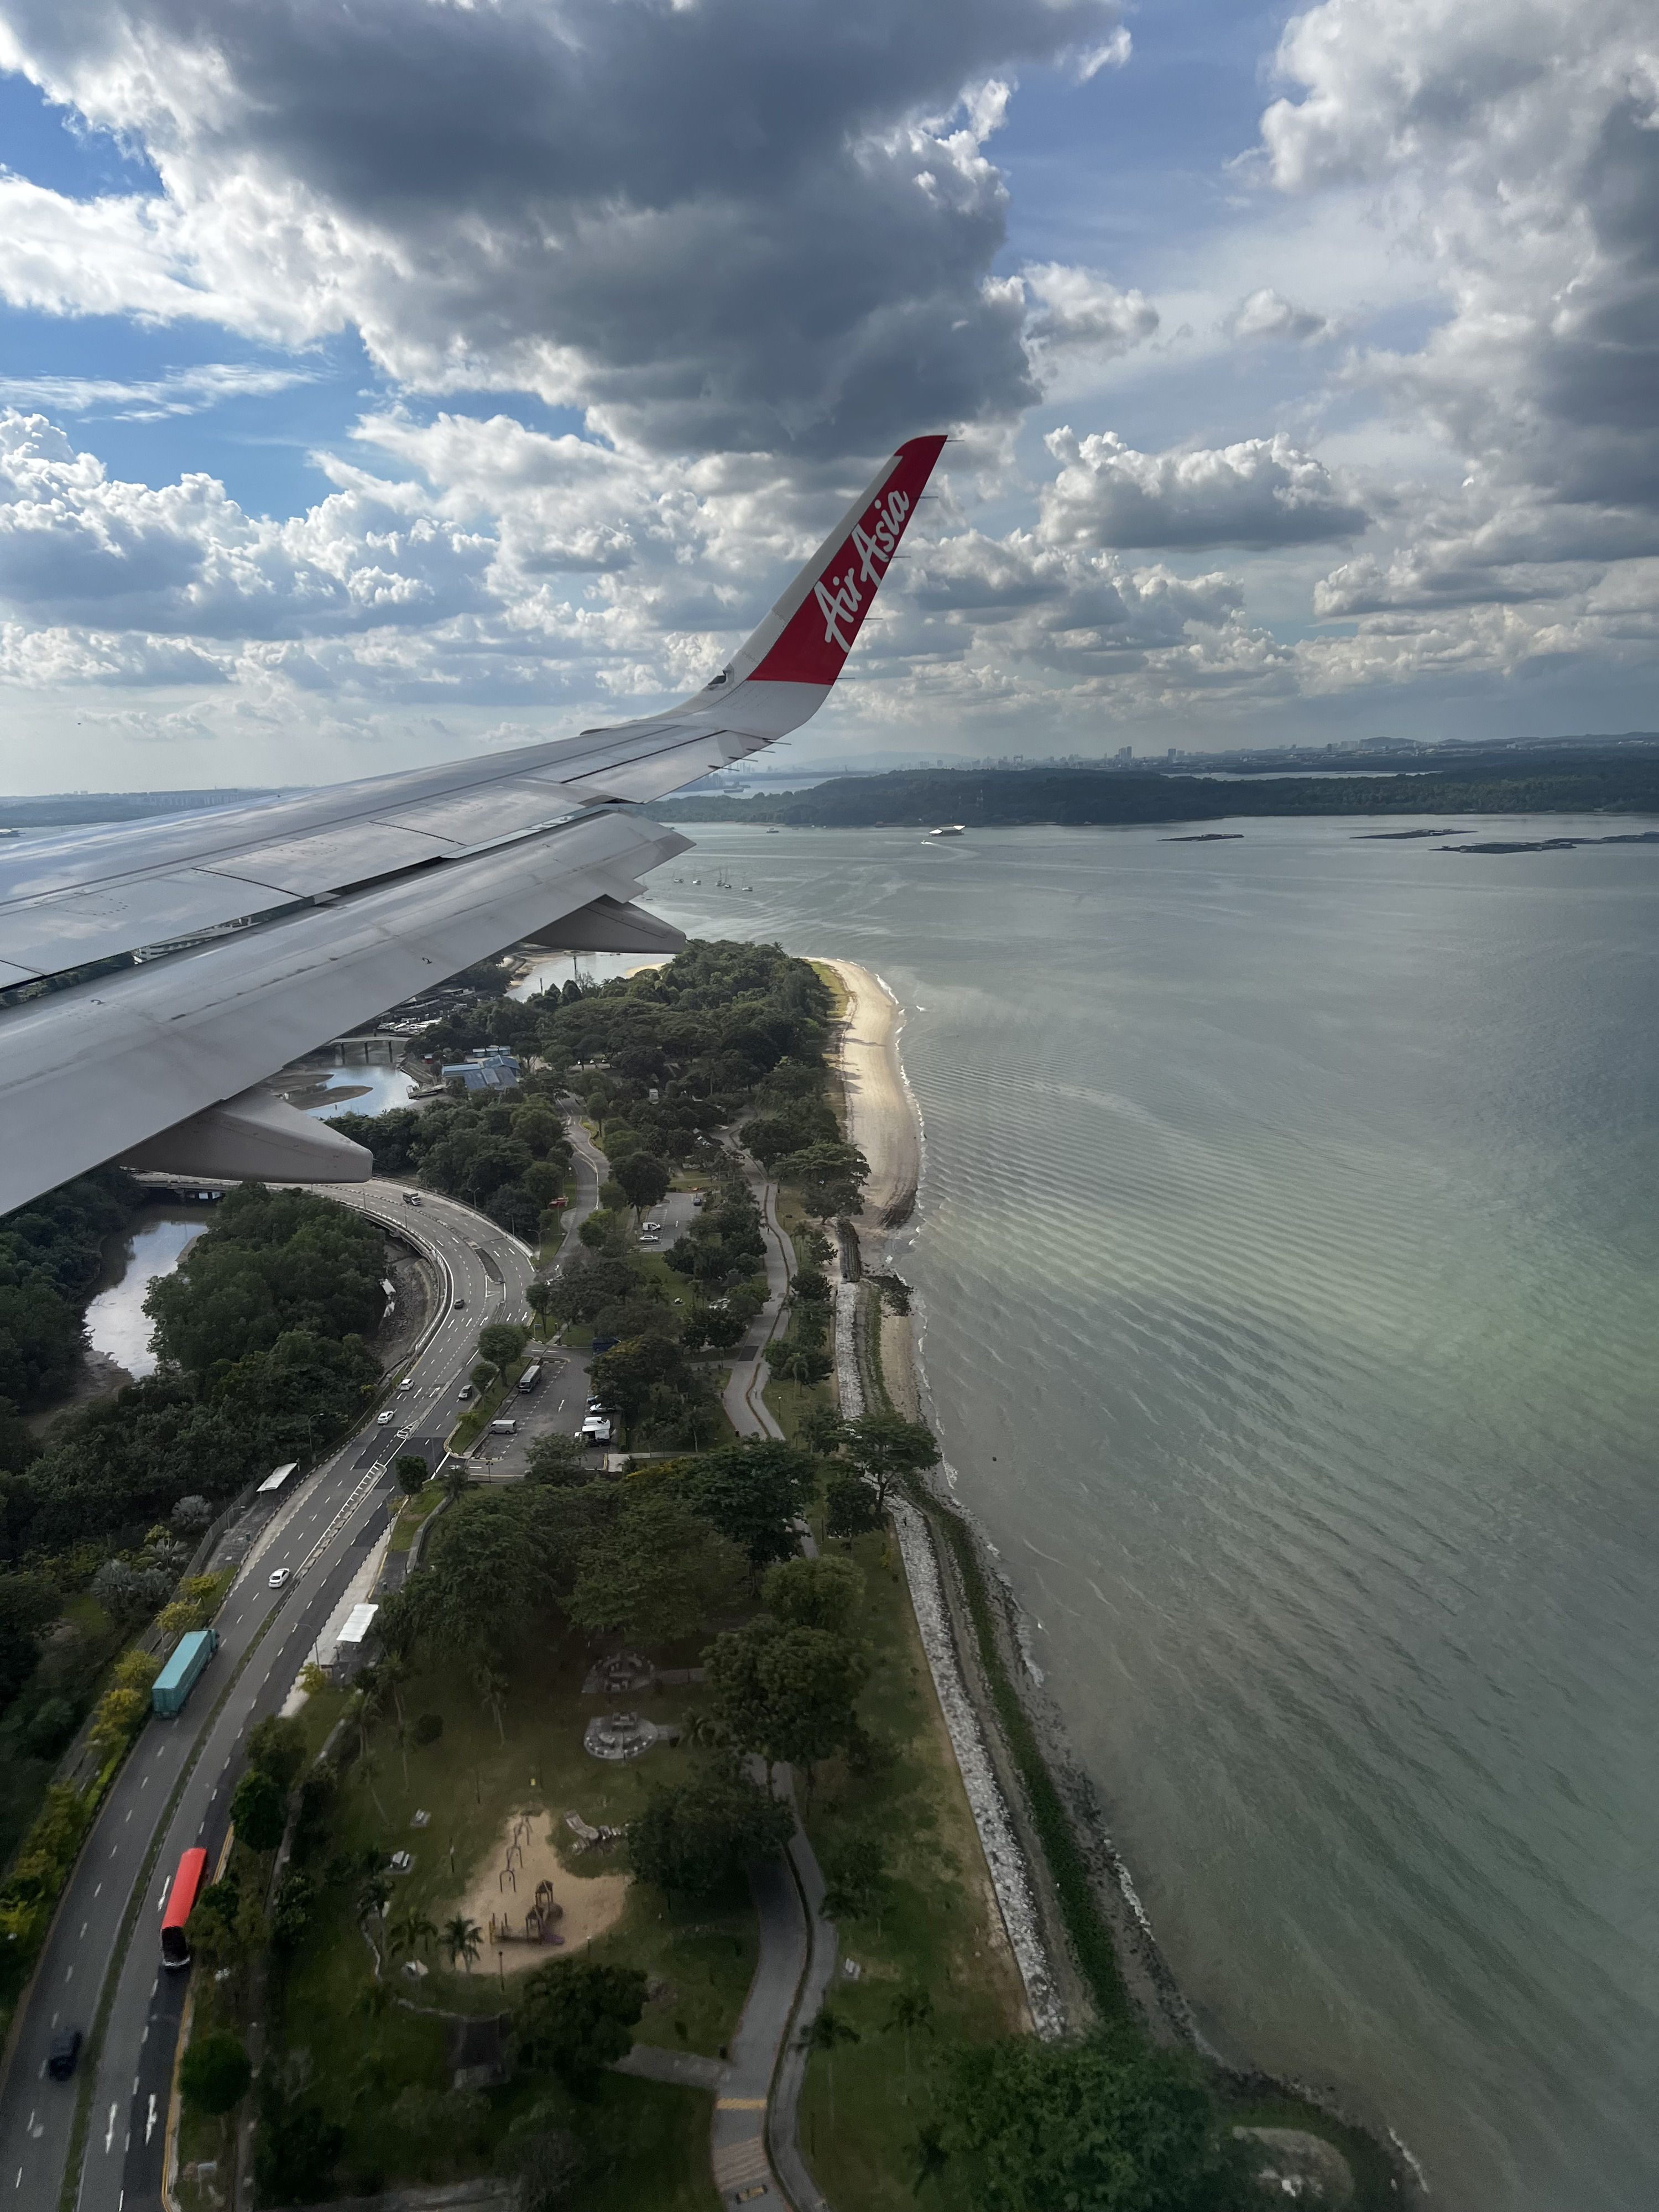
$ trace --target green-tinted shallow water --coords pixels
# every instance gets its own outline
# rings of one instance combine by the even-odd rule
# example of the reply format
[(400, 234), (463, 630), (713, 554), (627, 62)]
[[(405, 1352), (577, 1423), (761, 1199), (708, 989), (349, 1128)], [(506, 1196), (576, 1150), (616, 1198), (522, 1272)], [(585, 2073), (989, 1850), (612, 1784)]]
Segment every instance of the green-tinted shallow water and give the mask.
[[(699, 934), (757, 935), (876, 967), (909, 1010), (902, 1049), (927, 1133), (921, 1211), (896, 1248), (921, 1294), (927, 1383), (958, 1489), (989, 1528), (1036, 1622), (1034, 1644), (1173, 1966), (1216, 2039), (1272, 2068), (1339, 2084), (1394, 2124), (1457, 2212), (1638, 2212), (1659, 2203), (1659, 1763), (1653, 1753), (1659, 1638), (1659, 1199), (1656, 1199), (1659, 851), (1634, 848), (1484, 858), (1354, 839), (1365, 823), (1250, 823), (1242, 843), (1170, 844), (1159, 831), (993, 831), (932, 847), (912, 831), (782, 833), (700, 825), (697, 851), (659, 872), (650, 902)], [(1501, 836), (1649, 826), (1550, 821)], [(711, 888), (720, 862), (750, 896)]]

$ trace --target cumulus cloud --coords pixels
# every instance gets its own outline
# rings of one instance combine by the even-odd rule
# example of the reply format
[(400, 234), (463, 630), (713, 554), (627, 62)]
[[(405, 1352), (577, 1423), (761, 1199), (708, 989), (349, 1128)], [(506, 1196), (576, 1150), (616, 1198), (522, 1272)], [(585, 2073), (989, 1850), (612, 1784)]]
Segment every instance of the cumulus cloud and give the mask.
[(1034, 302), (1026, 326), (1027, 340), (1041, 374), (1052, 372), (1057, 356), (1085, 354), (1095, 363), (1119, 356), (1151, 338), (1158, 331), (1160, 318), (1155, 307), (1138, 290), (1121, 290), (1100, 271), (1086, 268), (1052, 263), (1028, 265), (1022, 272), (1023, 284)]
[(67, 625), (203, 638), (235, 639), (426, 623), (482, 605), (494, 542), (448, 524), (418, 489), (338, 469), (341, 489), (304, 516), (283, 524), (246, 516), (215, 478), (194, 474), (159, 489), (110, 478), (96, 457), (79, 450), (47, 419), (7, 410), (0, 418), (0, 596), (17, 615), (45, 629)]
[(1275, 339), (1304, 343), (1330, 335), (1333, 325), (1322, 316), (1296, 306), (1271, 288), (1262, 288), (1249, 295), (1227, 319), (1224, 326), (1231, 335), (1243, 343)]
[(744, 0), (622, 0), (599, 10), (564, 0), (507, 0), (488, 9), (370, 0), (343, 12), (323, 0), (209, 9), (196, 0), (6, 0), (0, 57), (58, 101), (143, 149), (160, 180), (160, 192), (77, 203), (16, 179), (0, 188), (0, 283), (9, 298), (63, 311), (203, 316), (289, 344), (354, 325), (379, 366), (410, 387), (531, 389), (550, 402), (584, 407), (616, 437), (667, 452), (871, 453), (916, 428), (1007, 415), (1032, 398), (1018, 289), (986, 282), (1005, 234), (1006, 187), (981, 146), (1000, 118), (1009, 67), (1098, 52), (1117, 27), (1111, 0), (968, 0), (943, 12), (922, 0), (848, 0), (829, 15)]
[(1590, 0), (1571, 9), (1485, 0), (1327, 0), (1286, 27), (1278, 66), (1296, 88), (1262, 118), (1263, 154), (1274, 184), (1293, 194), (1364, 184), (1383, 220), (1432, 244), (1449, 309), (1425, 343), (1411, 355), (1374, 351), (1354, 364), (1350, 380), (1405, 417), (1431, 424), (1464, 466), (1462, 493), (1425, 511), (1420, 540), (1387, 562), (1342, 571), (1321, 593), (1325, 611), (1517, 601), (1581, 589), (1585, 578), (1561, 564), (1639, 557), (1650, 550), (1659, 501), (1659, 63), (1650, 9), (1638, 0)]
[(1222, 448), (1145, 453), (1131, 448), (1111, 431), (1079, 438), (1068, 427), (1050, 434), (1044, 443), (1061, 465), (1059, 475), (1041, 496), (1039, 533), (1045, 542), (1124, 548), (1196, 549), (1229, 545), (1261, 550), (1355, 536), (1367, 527), (1369, 516), (1316, 459), (1297, 450), (1285, 436), (1247, 441)]

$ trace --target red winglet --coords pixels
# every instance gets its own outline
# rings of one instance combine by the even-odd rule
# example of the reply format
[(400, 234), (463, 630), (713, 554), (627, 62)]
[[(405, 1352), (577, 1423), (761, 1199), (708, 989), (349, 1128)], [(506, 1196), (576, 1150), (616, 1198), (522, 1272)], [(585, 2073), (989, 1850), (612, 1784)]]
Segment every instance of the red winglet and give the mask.
[(891, 468), (862, 513), (807, 586), (803, 599), (760, 664), (749, 673), (750, 682), (790, 682), (827, 687), (834, 684), (875, 596), (875, 592), (947, 439), (930, 434), (910, 440), (898, 448)]

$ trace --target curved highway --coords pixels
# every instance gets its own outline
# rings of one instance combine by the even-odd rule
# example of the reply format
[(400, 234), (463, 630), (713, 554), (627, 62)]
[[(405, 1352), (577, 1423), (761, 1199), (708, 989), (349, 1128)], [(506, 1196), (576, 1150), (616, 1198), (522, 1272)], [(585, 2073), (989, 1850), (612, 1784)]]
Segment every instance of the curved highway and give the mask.
[[(63, 2191), (79, 2100), (90, 2096), (91, 2114), (77, 2189), (68, 2197), (83, 2212), (149, 2212), (159, 2207), (167, 2115), (185, 1975), (161, 1972), (157, 1930), (168, 1884), (182, 1851), (202, 1842), (217, 1856), (247, 1729), (279, 1707), (387, 1518), (391, 1462), (401, 1450), (422, 1449), (435, 1466), (482, 1328), (488, 1321), (526, 1319), (523, 1291), (534, 1270), (531, 1252), (483, 1215), (428, 1192), (406, 1206), (402, 1185), (379, 1182), (319, 1193), (356, 1206), (424, 1249), (445, 1279), (445, 1297), (419, 1348), (387, 1382), (379, 1408), (394, 1410), (392, 1423), (370, 1422), (311, 1474), (255, 1536), (215, 1622), (221, 1646), (179, 1717), (148, 1723), (112, 1789), (72, 1874), (28, 1994), (0, 2097), (0, 2211), (47, 2212)], [(80, 2074), (68, 2084), (47, 2079), (45, 2061), (58, 2026), (76, 2025), (88, 2034)], [(110, 2009), (100, 2048), (93, 2031), (107, 1990)], [(283, 1590), (268, 1587), (276, 1567), (292, 1571)]]

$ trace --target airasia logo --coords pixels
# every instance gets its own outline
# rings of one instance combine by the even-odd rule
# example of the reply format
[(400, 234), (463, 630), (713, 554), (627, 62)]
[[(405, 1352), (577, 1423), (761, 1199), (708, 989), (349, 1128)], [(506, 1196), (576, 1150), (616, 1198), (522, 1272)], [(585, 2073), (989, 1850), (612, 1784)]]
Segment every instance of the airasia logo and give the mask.
[(865, 602), (858, 585), (861, 579), (872, 593), (898, 543), (911, 503), (907, 493), (894, 488), (870, 510), (868, 530), (863, 524), (854, 526), (850, 544), (859, 558), (840, 575), (831, 573), (814, 584), (815, 597), (825, 623), (824, 642), (835, 644), (844, 655), (850, 648), (851, 636), (843, 634), (842, 624), (852, 623)]

